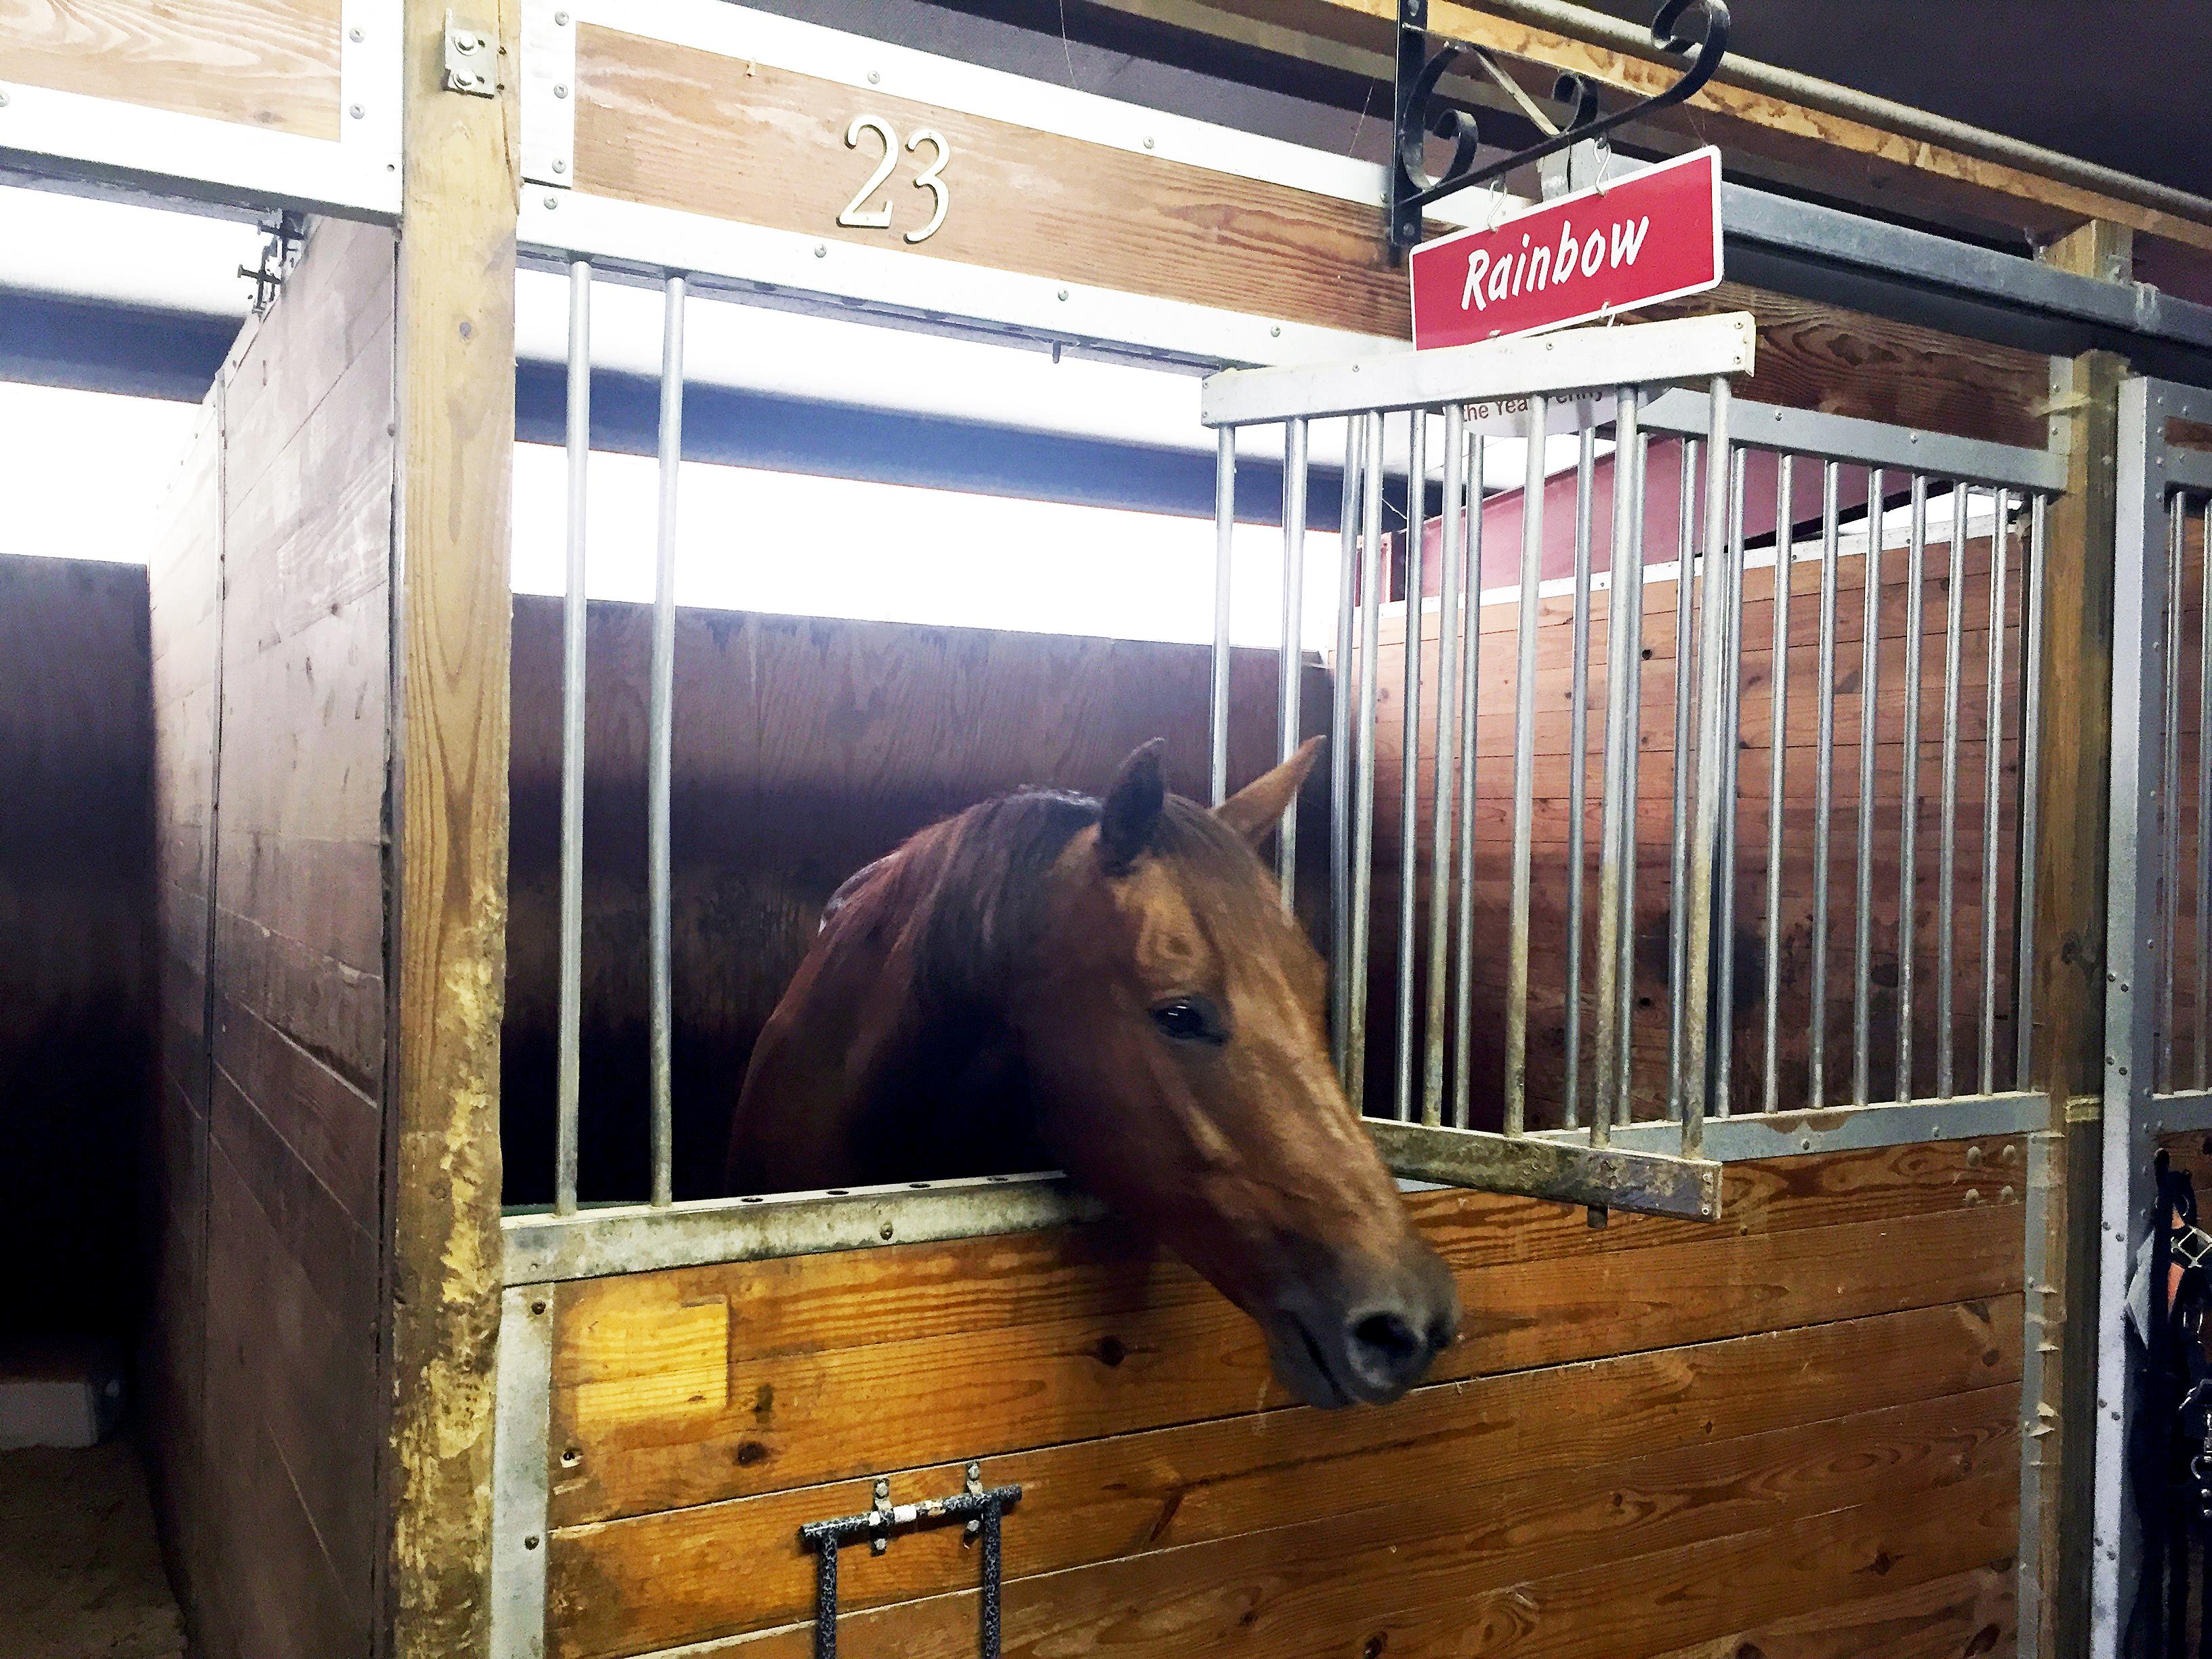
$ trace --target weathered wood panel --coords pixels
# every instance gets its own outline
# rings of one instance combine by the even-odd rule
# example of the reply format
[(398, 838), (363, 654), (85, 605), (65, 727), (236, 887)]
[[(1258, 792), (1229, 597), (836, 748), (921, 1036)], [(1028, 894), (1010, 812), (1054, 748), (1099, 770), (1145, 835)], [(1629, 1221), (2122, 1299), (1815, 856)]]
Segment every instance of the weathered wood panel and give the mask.
[[(1397, 339), (1410, 334), (1409, 301), (1403, 276), (1385, 257), (1376, 207), (1021, 127), (1008, 122), (808, 76), (786, 69), (592, 26), (579, 29), (575, 178), (585, 191), (831, 240)], [(1759, 373), (1739, 390), (1750, 398), (2041, 447), (2048, 359), (1731, 283), (1675, 311), (1752, 309), (1759, 318)], [(945, 135), (953, 155), (945, 172), (952, 202), (941, 228), (916, 247), (902, 240), (928, 216), (930, 193), (908, 187), (921, 158), (909, 155), (870, 201), (894, 204), (890, 228), (842, 227), (837, 217), (874, 163), (873, 140), (847, 146), (848, 123), (863, 112), (884, 118), (903, 137), (924, 127)]]
[[(1105, 1228), (691, 1269), (556, 1287), (550, 1652), (599, 1659), (754, 1631), (769, 1651), (808, 1640), (812, 1563), (795, 1538), (800, 1522), (867, 1506), (872, 1476), (891, 1470), (899, 1499), (956, 1487), (967, 1460), (1025, 1491), (1006, 1527), (1009, 1650), (1341, 1654), (1382, 1632), (1390, 1651), (1460, 1651), (1470, 1629), (1543, 1653), (1648, 1655), (1797, 1620), (1809, 1642), (1891, 1618), (1911, 1626), (1917, 1586), (1965, 1578), (2006, 1559), (2017, 1479), (2022, 1208), (1997, 1182), (2019, 1169), (2020, 1144), (2007, 1140), (1733, 1165), (1719, 1227), (1630, 1217), (1594, 1231), (1578, 1212), (1494, 1195), (1428, 1192), (1412, 1200), (1420, 1225), (1455, 1267), (1469, 1312), (1469, 1333), (1425, 1387), (1389, 1409), (1322, 1414), (1289, 1405), (1270, 1385), (1251, 1326), (1190, 1275)], [(975, 1557), (956, 1530), (917, 1534), (845, 1565), (846, 1639), (854, 1651), (946, 1654), (973, 1637)], [(1951, 1587), (1924, 1614), (1946, 1628), (2008, 1628), (2002, 1597)], [(1700, 1583), (1702, 1562), (1723, 1560), (1727, 1595)]]
[(152, 1102), (151, 1313), (143, 1347), (150, 1474), (176, 1590), (189, 1616), (210, 1582), (204, 1537), (198, 1529), (210, 1500), (204, 1444), (205, 1218), (207, 1209), (208, 911), (213, 846), (215, 729), (219, 696), (221, 558), (221, 386), (204, 402), (192, 441), (169, 483), (161, 528), (149, 554), (147, 580), (154, 880), (155, 1071)]
[[(247, 334), (214, 394), (205, 455), (178, 531), (150, 573), (161, 861), (163, 1111), (178, 1113), (180, 1134), (164, 1133), (164, 1161), (196, 1182), (192, 1213), (167, 1220), (184, 1270), (164, 1275), (163, 1327), (191, 1334), (165, 1344), (179, 1409), (164, 1425), (164, 1461), (194, 1475), (174, 1482), (169, 1516), (198, 1644), (215, 1659), (365, 1650), (376, 1620), (378, 1352), (382, 1304), (384, 817), (392, 492), (392, 233), (333, 223), (319, 228), (276, 307)], [(333, 310), (358, 319), (350, 331), (331, 326)]]
[(337, 139), (340, 126), (340, 0), (168, 0), (157, 6), (129, 0), (0, 0), (0, 79), (310, 137)]

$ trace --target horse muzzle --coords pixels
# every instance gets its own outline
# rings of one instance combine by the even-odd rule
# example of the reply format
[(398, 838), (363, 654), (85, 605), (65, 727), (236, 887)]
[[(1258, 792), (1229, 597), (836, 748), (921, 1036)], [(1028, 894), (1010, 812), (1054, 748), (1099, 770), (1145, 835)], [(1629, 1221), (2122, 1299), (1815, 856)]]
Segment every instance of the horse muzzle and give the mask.
[(1322, 1408), (1393, 1402), (1418, 1382), (1458, 1335), (1462, 1312), (1455, 1283), (1445, 1264), (1425, 1243), (1409, 1237), (1406, 1249), (1392, 1261), (1356, 1259), (1291, 1287), (1277, 1297), (1261, 1321), (1276, 1380), (1305, 1404)]

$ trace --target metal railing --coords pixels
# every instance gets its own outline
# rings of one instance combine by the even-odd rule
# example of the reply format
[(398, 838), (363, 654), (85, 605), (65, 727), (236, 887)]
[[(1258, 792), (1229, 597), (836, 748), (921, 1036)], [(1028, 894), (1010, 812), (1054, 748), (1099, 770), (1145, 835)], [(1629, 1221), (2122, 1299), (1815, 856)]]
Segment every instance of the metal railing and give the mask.
[[(1624, 1150), (1697, 1160), (1717, 1132), (1725, 1156), (1995, 1131), (2028, 1121), (2037, 763), (2045, 514), (2063, 467), (2045, 452), (1731, 399), (1724, 373), (1699, 390), (1666, 390), (1713, 341), (1683, 323), (1304, 369), (1231, 372), (1208, 383), (1205, 417), (1219, 429), (1227, 524), (1238, 429), (1349, 416), (1331, 769), (1332, 1012), (1343, 1083), (1402, 1173), (1664, 1208), (1705, 1196), (1675, 1168), (1607, 1160)], [(1483, 612), (1511, 611), (1510, 845), (1477, 836), (1485, 690)], [(1391, 673), (1384, 634), (1385, 451), (1404, 467), (1406, 513), (1396, 719), (1377, 725), (1377, 688)], [(1666, 858), (1638, 902), (1640, 767), (1662, 740), (1674, 749)], [(1941, 669), (1932, 896), (1921, 858), (1930, 574), (1942, 596)], [(1537, 871), (1538, 714), (1565, 701), (1565, 754), (1546, 749), (1547, 787), (1565, 799), (1565, 868)], [(1646, 587), (1675, 586), (1672, 706), (1644, 710)], [(1531, 433), (1587, 385), (1610, 386), (1611, 411), (1576, 420), (1572, 469), (1555, 478)], [(1765, 651), (1764, 787), (1742, 779), (1747, 665)], [(1519, 511), (1519, 558), (1512, 587), (1483, 592), (1485, 525)], [(1746, 571), (1771, 568), (1771, 640), (1745, 638)], [(1845, 1065), (1829, 1057), (1833, 958), (1850, 952)], [(1805, 659), (1816, 660), (1811, 754), (1789, 737)], [(1546, 514), (1571, 514), (1569, 574), (1546, 579)], [(1594, 723), (1601, 780), (1595, 871), (1588, 867), (1586, 795)], [(1399, 766), (1393, 855), (1376, 823), (1394, 736)], [(1961, 856), (1977, 873), (1966, 976), (1960, 974)], [(1502, 442), (1522, 448), (1519, 489), (1487, 478)], [(1561, 999), (1557, 1024), (1532, 1028), (1540, 969)], [(1593, 623), (1604, 599), (1603, 708), (1593, 708)], [(1665, 931), (1663, 971), (1643, 968), (1637, 946), (1656, 921)], [(1818, 564), (1814, 626), (1791, 599), (1801, 571)], [(1856, 690), (1838, 677), (1840, 637), (1857, 623)], [(1855, 755), (1838, 753), (1838, 702), (1859, 712)], [(1484, 917), (1479, 896), (1502, 866), (1507, 914)], [(1785, 927), (1794, 872), (1810, 886), (1810, 915)], [(1601, 493), (1610, 491), (1607, 569), (1594, 569)], [(1423, 528), (1435, 518), (1441, 569), (1425, 584)], [(1674, 564), (1647, 563), (1646, 537), (1669, 535)], [(1812, 796), (1811, 847), (1785, 829)], [(1227, 718), (1217, 706), (1216, 768), (1223, 791)], [(1490, 955), (1504, 958), (1504, 987), (1477, 982)], [(1862, 591), (1856, 618), (1840, 603), (1854, 568)], [(1901, 719), (1886, 705), (1889, 675), (1901, 671)], [(1375, 892), (1395, 879), (1396, 906), (1378, 918)], [(1371, 1030), (1370, 1006), (1395, 994), (1390, 1017)], [(1759, 907), (1756, 931), (1738, 927), (1738, 905)], [(1492, 403), (1517, 398), (1527, 409), (1501, 420)], [(1850, 856), (1835, 857), (1839, 805)], [(1435, 651), (1423, 647), (1433, 588)], [(1893, 854), (1896, 887), (1876, 878)]]

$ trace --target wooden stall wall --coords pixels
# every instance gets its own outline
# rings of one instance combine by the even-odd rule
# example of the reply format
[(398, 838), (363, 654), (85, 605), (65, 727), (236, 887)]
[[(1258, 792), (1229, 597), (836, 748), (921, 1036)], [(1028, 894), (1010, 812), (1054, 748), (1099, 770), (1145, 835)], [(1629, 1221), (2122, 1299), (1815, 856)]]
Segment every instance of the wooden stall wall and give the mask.
[[(1131, 750), (1154, 737), (1167, 738), (1170, 785), (1196, 798), (1206, 795), (1209, 653), (1205, 647), (683, 609), (677, 616), (672, 816), (676, 1180), (679, 1197), (718, 1192), (727, 1124), (752, 1044), (815, 933), (821, 906), (845, 878), (928, 823), (1001, 792), (1031, 785), (1102, 793)], [(652, 619), (646, 605), (594, 601), (588, 620), (581, 1184), (586, 1197), (641, 1197), (647, 1190), (645, 728)], [(508, 981), (501, 1089), (508, 1203), (550, 1198), (557, 1004), (561, 604), (526, 595), (515, 600)], [(1232, 787), (1273, 763), (1278, 677), (1273, 652), (1238, 650), (1232, 680)], [(1326, 939), (1326, 768), (1307, 787), (1301, 848), (1303, 909), (1317, 940)], [(1310, 662), (1301, 696), (1304, 731), (1324, 730), (1330, 701), (1326, 672)]]
[[(1468, 1328), (1427, 1384), (1393, 1407), (1323, 1413), (1291, 1406), (1269, 1381), (1259, 1330), (1180, 1265), (1146, 1254), (1113, 1227), (876, 1249), (584, 1281), (554, 1287), (549, 1655), (608, 1659), (756, 1631), (746, 1653), (809, 1653), (815, 1576), (799, 1525), (868, 1508), (878, 1474), (900, 1503), (959, 1489), (966, 1461), (1024, 1492), (1005, 1522), (1006, 1653), (1148, 1659), (1455, 1655), (1475, 1651), (1628, 1659), (1759, 1653), (1808, 1659), (2008, 1652), (2019, 1462), (2023, 1146), (1996, 1139), (1730, 1166), (1718, 1225), (1621, 1216), (1592, 1231), (1581, 1211), (1495, 1195), (1427, 1192), (1410, 1201), (1458, 1276)], [(964, 1659), (975, 1651), (977, 1553), (953, 1527), (844, 1554), (842, 1651), (860, 1658)]]
[(163, 1094), (171, 1170), (161, 1346), (171, 1413), (160, 1449), (171, 1529), (199, 1649), (215, 1659), (365, 1652), (375, 1622), (384, 1145), (386, 768), (390, 733), (393, 238), (388, 230), (325, 223), (271, 312), (246, 335), (215, 392), (221, 471), (196, 481), (153, 580), (157, 769), (161, 783)]
[(0, 754), (6, 757), (7, 790), (0, 803), (0, 1251), (9, 1262), (45, 1264), (40, 1271), (0, 1273), (0, 1340), (44, 1335), (120, 1340), (134, 1329), (143, 1306), (140, 1247), (150, 1077), (151, 753), (145, 570), (136, 567), (19, 555), (0, 558)]
[[(1949, 544), (1930, 538), (1923, 586), (1914, 884), (1912, 1091), (1923, 1097), (1936, 1091), (1939, 938), (1947, 921), (1954, 935), (1954, 1091), (1978, 1090), (1990, 556), (1986, 531), (1964, 550), (1954, 909), (1938, 911)], [(1565, 1088), (1567, 876), (1571, 865), (1571, 597), (1539, 601), (1528, 1067), (1531, 1121), (1556, 1126)], [(1637, 818), (1636, 1026), (1632, 1087), (1638, 1115), (1660, 1116), (1666, 1098), (1678, 589), (1671, 573), (1644, 586)], [(1499, 1116), (1511, 865), (1516, 599), (1482, 605), (1474, 860), (1477, 957), (1474, 969), (1475, 1127), (1495, 1127)], [(1778, 1074), (1780, 1107), (1808, 1106), (1818, 744), (1820, 563), (1801, 560), (1792, 564), (1786, 712)], [(1772, 726), (1774, 580), (1771, 565), (1746, 572), (1736, 826), (1733, 1079), (1738, 1109), (1759, 1110), (1765, 1057), (1765, 933)], [(1902, 823), (1909, 568), (1905, 549), (1886, 549), (1881, 565), (1870, 898), (1869, 1098), (1897, 1098)], [(1838, 558), (1823, 1104), (1850, 1101), (1866, 561), (1856, 552)], [(1370, 984), (1370, 1029), (1388, 1034), (1398, 994), (1396, 896), (1402, 860), (1397, 803), (1402, 744), (1404, 605), (1386, 610), (1377, 688), (1376, 910)], [(2021, 708), (2021, 533), (2014, 532), (2003, 616), (1996, 903), (1996, 1086), (2015, 1087), (2011, 1003)], [(1595, 945), (1607, 651), (1607, 594), (1593, 595), (1584, 807), (1581, 1097), (1587, 1114), (1595, 1054)], [(1439, 611), (1425, 611), (1417, 952), (1425, 950)], [(1394, 1048), (1370, 1045), (1369, 1088), (1388, 1093)], [(1416, 954), (1416, 997), (1426, 981)]]

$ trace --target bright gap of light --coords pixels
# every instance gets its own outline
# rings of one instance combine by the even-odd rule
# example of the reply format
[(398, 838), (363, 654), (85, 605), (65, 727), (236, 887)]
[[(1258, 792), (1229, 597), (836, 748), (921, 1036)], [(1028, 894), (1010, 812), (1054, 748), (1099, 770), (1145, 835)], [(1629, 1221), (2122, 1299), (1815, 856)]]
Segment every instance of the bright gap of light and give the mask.
[[(678, 605), (845, 618), (1186, 642), (1210, 641), (1212, 631), (1214, 524), (1206, 520), (686, 462), (680, 473), (675, 596)], [(654, 594), (658, 471), (653, 458), (594, 453), (587, 473), (587, 592), (593, 598), (648, 602)], [(513, 584), (518, 592), (560, 593), (564, 583), (567, 466), (562, 450), (525, 444), (516, 454)], [(1238, 525), (1232, 546), (1231, 640), (1252, 647), (1279, 643), (1283, 534), (1272, 526)], [(1310, 649), (1328, 647), (1335, 632), (1337, 536), (1333, 532), (1308, 536), (1302, 585), (1302, 640)]]
[(0, 386), (0, 553), (144, 564), (161, 529), (165, 500), (200, 415), (198, 405), (89, 392), (11, 384)]

